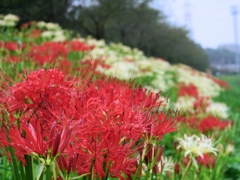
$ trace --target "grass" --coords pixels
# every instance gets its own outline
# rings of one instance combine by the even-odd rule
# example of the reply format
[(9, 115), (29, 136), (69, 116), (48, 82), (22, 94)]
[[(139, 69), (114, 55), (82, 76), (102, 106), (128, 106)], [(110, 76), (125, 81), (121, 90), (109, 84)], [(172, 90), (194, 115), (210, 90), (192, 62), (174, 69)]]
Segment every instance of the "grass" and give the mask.
[(225, 173), (225, 178), (226, 180), (230, 180), (239, 179), (240, 175), (240, 155), (239, 157), (240, 151), (240, 136), (239, 138), (240, 130), (240, 75), (223, 75), (225, 76), (220, 76), (219, 78), (226, 81), (230, 86), (230, 88), (225, 92), (221, 93), (219, 97), (215, 100), (217, 101), (226, 103), (229, 108), (231, 113), (230, 114), (229, 119), (233, 120), (235, 125), (235, 138), (234, 136), (233, 141), (235, 148), (234, 153), (232, 153), (229, 157), (229, 162), (232, 162), (226, 164), (227, 169)]
[(231, 111), (236, 113), (240, 113), (240, 75), (226, 75), (224, 76), (220, 76), (219, 78), (226, 81), (230, 86), (230, 88), (225, 92), (221, 93), (219, 97), (215, 100), (226, 103), (231, 110)]

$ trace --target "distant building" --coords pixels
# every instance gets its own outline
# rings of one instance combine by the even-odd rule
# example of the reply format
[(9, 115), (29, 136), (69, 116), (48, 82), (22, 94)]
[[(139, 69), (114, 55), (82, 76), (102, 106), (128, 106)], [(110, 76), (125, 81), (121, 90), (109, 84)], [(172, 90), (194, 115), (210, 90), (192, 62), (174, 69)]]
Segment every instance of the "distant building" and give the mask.
[(228, 45), (221, 45), (216, 49), (207, 49), (205, 50), (208, 55), (210, 61), (210, 65), (213, 72), (215, 74), (236, 73), (240, 73), (240, 46), (230, 44)]
[(217, 48), (220, 49), (225, 49), (230, 51), (231, 52), (240, 54), (238, 53), (240, 53), (239, 49), (240, 51), (240, 47), (238, 44), (238, 46), (233, 44), (230, 44), (226, 45), (221, 45)]

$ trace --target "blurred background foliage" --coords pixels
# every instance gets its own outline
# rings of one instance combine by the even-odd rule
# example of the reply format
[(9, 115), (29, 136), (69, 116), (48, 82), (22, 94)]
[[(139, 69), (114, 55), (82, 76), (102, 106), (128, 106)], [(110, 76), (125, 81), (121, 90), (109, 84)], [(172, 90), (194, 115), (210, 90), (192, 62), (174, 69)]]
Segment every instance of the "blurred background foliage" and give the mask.
[(3, 14), (13, 13), (21, 17), (19, 24), (32, 20), (51, 22), (59, 23), (63, 28), (71, 29), (75, 34), (79, 34), (83, 37), (91, 36), (97, 39), (103, 39), (107, 42), (118, 42), (128, 46), (142, 50), (146, 55), (156, 57), (162, 58), (171, 63), (183, 63), (201, 71), (206, 71), (209, 67), (209, 58), (203, 48), (189, 37), (189, 32), (184, 28), (174, 26), (167, 22), (167, 19), (162, 12), (159, 11), (150, 7), (151, 0), (1, 0), (0, 5), (0, 12)]

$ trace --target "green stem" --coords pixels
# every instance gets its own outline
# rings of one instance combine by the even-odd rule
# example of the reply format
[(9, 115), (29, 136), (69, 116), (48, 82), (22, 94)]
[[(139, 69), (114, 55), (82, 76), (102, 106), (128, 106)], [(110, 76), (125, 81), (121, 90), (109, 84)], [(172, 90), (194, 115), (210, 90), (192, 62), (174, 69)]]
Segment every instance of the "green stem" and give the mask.
[(24, 168), (23, 162), (20, 162), (20, 168), (19, 166), (22, 180), (25, 180), (26, 178), (24, 170), (23, 166)]
[(19, 177), (20, 177), (17, 163), (16, 157), (13, 151), (13, 149), (10, 145), (9, 148), (9, 149), (11, 156), (13, 166), (11, 166), (13, 169), (13, 173), (14, 171), (13, 176), (14, 174), (14, 179), (17, 180), (18, 178)]
[(94, 180), (94, 169), (95, 159), (92, 159), (91, 168), (90, 166), (91, 171), (90, 172), (90, 177), (89, 175), (90, 179), (90, 180)]
[[(3, 157), (4, 167), (6, 169), (8, 169), (8, 159), (5, 157)], [(3, 173), (3, 179), (7, 179), (7, 177), (8, 173), (5, 171), (7, 173)], [(10, 164), (11, 168), (12, 168), (11, 162)]]
[(109, 172), (108, 172), (111, 165), (111, 162), (109, 162), (105, 170), (105, 176), (104, 180), (107, 180), (108, 178)]
[(32, 157), (28, 155), (25, 155), (24, 157), (26, 161), (25, 171), (26, 173), (26, 179), (29, 180), (34, 180), (33, 167)]
[(185, 180), (184, 179), (190, 167), (191, 163), (191, 159), (190, 159), (185, 170), (181, 179), (181, 180)]
[(51, 165), (46, 165), (46, 180), (51, 180)]
[(151, 180), (153, 180), (154, 174), (152, 171), (151, 176)]
[(147, 142), (145, 141), (143, 149), (142, 156), (139, 163), (136, 173), (135, 172), (134, 176), (132, 180), (134, 180), (138, 179), (138, 176), (142, 167), (142, 163), (144, 162), (144, 158), (148, 148)]

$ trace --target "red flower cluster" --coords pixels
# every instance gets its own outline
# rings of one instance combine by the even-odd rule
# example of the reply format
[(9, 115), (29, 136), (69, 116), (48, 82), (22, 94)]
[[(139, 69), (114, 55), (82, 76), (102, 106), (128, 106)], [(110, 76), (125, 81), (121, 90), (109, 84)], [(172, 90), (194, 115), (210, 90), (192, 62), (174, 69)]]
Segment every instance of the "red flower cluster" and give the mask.
[(208, 117), (201, 118), (195, 117), (191, 117), (186, 119), (186, 123), (192, 128), (198, 130), (200, 132), (205, 133), (209, 132), (213, 132), (217, 130), (223, 130), (228, 127), (231, 126), (232, 126), (232, 122), (228, 120), (221, 120), (215, 117), (211, 116), (206, 116)]
[(221, 120), (219, 120), (219, 119), (215, 117), (210, 116), (208, 117), (203, 118), (199, 124), (198, 128), (201, 132), (205, 132), (219, 130), (223, 130), (227, 127), (231, 125), (231, 122), (226, 120), (225, 121)]
[(229, 89), (230, 88), (229, 84), (225, 81), (220, 79), (218, 79), (212, 76), (206, 76), (222, 87), (226, 89)]
[(198, 90), (196, 86), (192, 84), (185, 85), (181, 84), (180, 86), (179, 84), (179, 89), (178, 96), (186, 96), (184, 95), (195, 97), (197, 99), (199, 96)]
[(20, 50), (24, 50), (25, 46), (25, 44), (19, 44), (16, 42), (12, 41), (6, 42), (2, 42), (1, 40), (0, 44), (0, 48), (6, 49), (6, 50), (15, 52)]
[(151, 143), (160, 141), (164, 135), (175, 130), (178, 117), (174, 118), (163, 113), (163, 106), (158, 94), (146, 91), (145, 89), (121, 82), (117, 82), (115, 79), (109, 80), (86, 81), (85, 79), (77, 78), (67, 79), (63, 73), (56, 69), (45, 70), (41, 69), (30, 74), (20, 82), (2, 91), (1, 96), (3, 104), (10, 115), (10, 126), (6, 126), (9, 130), (9, 142), (6, 138), (7, 131), (1, 134), (0, 141), (4, 146), (9, 145), (14, 148), (19, 159), (23, 161), (23, 155), (32, 155), (41, 159), (48, 163), (59, 157), (57, 161), (61, 170), (67, 173), (76, 172), (82, 174), (91, 172), (97, 178), (102, 178), (106, 176), (106, 167), (111, 177), (117, 177), (123, 179), (122, 173), (128, 176), (132, 175), (136, 172), (137, 157), (145, 142)]
[(72, 51), (78, 51), (85, 52), (93, 49), (95, 46), (91, 45), (88, 45), (78, 40), (74, 40), (70, 42), (69, 45), (69, 50)]
[[(66, 64), (65, 62), (68, 56), (69, 52), (76, 51), (84, 52), (87, 51), (91, 50), (95, 47), (94, 46), (90, 46), (80, 41), (76, 40), (69, 42), (46, 42), (41, 45), (36, 45), (31, 48), (29, 54), (28, 52), (28, 57), (29, 57), (37, 64), (44, 65), (42, 64), (49, 63), (60, 63), (57, 65), (62, 66), (62, 63)], [(35, 30), (37, 31), (33, 31), (34, 35), (33, 33), (32, 35), (37, 37), (39, 35), (39, 31)], [(66, 70), (64, 69), (66, 68), (62, 68), (62, 69), (67, 72), (70, 69)]]
[[(196, 159), (196, 160), (198, 164), (198, 165), (202, 165), (209, 169), (214, 167), (215, 166), (216, 160), (217, 157), (213, 155), (209, 154), (203, 154), (203, 157), (199, 156)], [(183, 165), (186, 166), (187, 166), (188, 162), (189, 164), (190, 158), (188, 155), (187, 157), (186, 157), (181, 160)]]
[(198, 156), (196, 160), (197, 160), (198, 163), (206, 167), (207, 168), (213, 168), (216, 162), (216, 156), (211, 155), (207, 154), (203, 154), (203, 158), (200, 156)]
[(40, 45), (36, 45), (31, 48), (29, 54), (28, 52), (28, 56), (34, 60), (37, 64), (41, 64), (42, 65), (45, 63), (54, 62), (58, 59), (66, 59), (67, 57), (68, 52), (67, 48), (66, 48), (64, 43), (48, 42), (43, 43), (45, 44)]
[(211, 131), (220, 130), (222, 130), (229, 126), (232, 123), (229, 121), (224, 121), (212, 116), (207, 116), (206, 118), (206, 109), (210, 102), (210, 98), (208, 97), (201, 97), (198, 92), (197, 87), (192, 84), (186, 85), (181, 85), (183, 84), (179, 85), (179, 89), (178, 96), (190, 96), (195, 98), (194, 107), (194, 112), (188, 112), (187, 116), (188, 116), (185, 121), (190, 127), (196, 129), (201, 132), (204, 133)]

